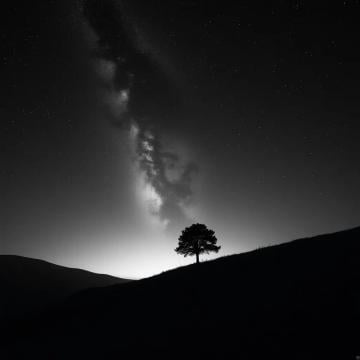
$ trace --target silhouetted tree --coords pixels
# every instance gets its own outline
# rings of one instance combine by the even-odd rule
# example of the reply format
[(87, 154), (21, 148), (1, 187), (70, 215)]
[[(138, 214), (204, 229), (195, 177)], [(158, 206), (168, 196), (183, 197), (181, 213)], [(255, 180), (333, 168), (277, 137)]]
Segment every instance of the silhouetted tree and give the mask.
[(186, 256), (190, 255), (191, 256), (196, 255), (196, 263), (199, 263), (199, 255), (203, 253), (215, 252), (217, 253), (222, 246), (216, 246), (217, 240), (214, 231), (209, 229), (203, 224), (196, 223), (184, 229), (179, 239), (178, 247), (174, 250), (179, 254)]

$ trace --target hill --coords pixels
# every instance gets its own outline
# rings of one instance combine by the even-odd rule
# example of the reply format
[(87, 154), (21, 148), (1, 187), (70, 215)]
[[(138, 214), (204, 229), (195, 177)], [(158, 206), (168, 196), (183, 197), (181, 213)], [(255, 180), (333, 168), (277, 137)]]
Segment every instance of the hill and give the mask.
[(122, 283), (129, 281), (107, 275), (93, 273), (88, 271), (60, 266), (41, 260), (12, 255), (0, 255), (0, 277), (1, 291), (0, 306), (1, 310), (0, 315), (0, 321), (5, 317), (11, 318), (22, 316), (26, 313), (38, 310), (62, 301), (67, 297), (81, 290), (91, 287), (99, 287)]
[(118, 358), (129, 359), (149, 357), (179, 359), (187, 358), (250, 359), (331, 359), (354, 360), (359, 353), (360, 296), (359, 283), (360, 227), (352, 230), (295, 241), (242, 254), (225, 257), (212, 261), (177, 269), (140, 281), (84, 291), (71, 298), (66, 304), (18, 331), (11, 344), (11, 355), (23, 356), (22, 349), (26, 349), (25, 356), (48, 359), (107, 359)]

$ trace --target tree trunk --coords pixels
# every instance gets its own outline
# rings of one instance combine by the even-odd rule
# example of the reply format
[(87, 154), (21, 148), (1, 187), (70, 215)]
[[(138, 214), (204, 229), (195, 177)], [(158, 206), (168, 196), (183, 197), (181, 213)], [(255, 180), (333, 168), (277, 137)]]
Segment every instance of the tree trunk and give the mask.
[(198, 265), (199, 261), (199, 253), (196, 253), (196, 262)]

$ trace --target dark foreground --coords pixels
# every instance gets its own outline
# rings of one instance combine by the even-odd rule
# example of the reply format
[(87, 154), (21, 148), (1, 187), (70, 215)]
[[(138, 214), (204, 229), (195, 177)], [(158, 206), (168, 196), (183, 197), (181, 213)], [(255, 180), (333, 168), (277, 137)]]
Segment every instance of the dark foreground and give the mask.
[(2, 325), (4, 332), (2, 339), (2, 359), (141, 359), (153, 358), (171, 359), (204, 358), (256, 360), (265, 359), (320, 359), (355, 360), (360, 353), (360, 281), (360, 227), (352, 230), (300, 240), (243, 254), (226, 257), (213, 261), (180, 268), (145, 280), (83, 291), (70, 298), (63, 304), (18, 322), (14, 321)]

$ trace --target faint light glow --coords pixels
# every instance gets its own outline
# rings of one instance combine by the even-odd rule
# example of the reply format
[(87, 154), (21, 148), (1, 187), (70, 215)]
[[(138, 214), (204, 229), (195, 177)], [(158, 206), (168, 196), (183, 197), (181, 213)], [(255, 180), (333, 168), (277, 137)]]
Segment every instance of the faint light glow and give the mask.
[(129, 134), (131, 142), (132, 141), (136, 141), (137, 137), (138, 139), (139, 131), (139, 126), (134, 122), (133, 121), (130, 127)]
[(115, 116), (119, 117), (127, 111), (127, 108), (129, 100), (129, 89), (123, 89), (119, 91), (116, 91), (112, 89), (111, 90), (107, 92), (105, 96), (105, 100), (109, 105), (110, 108)]
[(112, 82), (114, 78), (116, 70), (116, 64), (112, 61), (107, 60), (103, 59), (98, 59), (96, 62), (96, 70), (99, 75), (104, 81), (108, 82)]
[[(148, 140), (154, 139), (153, 136), (148, 130), (144, 134), (144, 138), (149, 139), (140, 141), (139, 137), (141, 130), (138, 124), (134, 121), (130, 124), (129, 133), (130, 147), (135, 160), (134, 163), (135, 191), (139, 202), (145, 211), (145, 216), (149, 223), (157, 227), (165, 229), (169, 222), (169, 220), (161, 218), (160, 213), (164, 202), (160, 194), (156, 190), (149, 179), (146, 171), (142, 169), (140, 164), (141, 160), (146, 160), (150, 172), (152, 176), (157, 176), (157, 171), (154, 165), (154, 160), (152, 154), (154, 148), (152, 144)], [(139, 151), (139, 144), (141, 145)]]
[(119, 97), (119, 101), (123, 103), (128, 103), (129, 99), (129, 89), (124, 89), (120, 91)]
[(141, 155), (143, 156), (142, 157), (148, 161), (150, 164), (152, 162), (152, 158), (150, 154), (145, 153)]
[(153, 140), (154, 139), (154, 135), (148, 130), (146, 130), (144, 134), (145, 138), (149, 140)]
[(125, 88), (120, 90), (116, 89), (114, 85), (117, 68), (116, 62), (105, 59), (97, 59), (95, 63), (95, 68), (97, 73), (99, 77), (104, 83), (104, 100), (109, 106), (109, 107), (115, 116), (119, 117), (125, 113), (128, 109), (128, 105), (130, 98), (130, 92), (128, 88)]
[(160, 214), (161, 208), (163, 204), (163, 200), (160, 195), (152, 185), (151, 183), (147, 181), (146, 174), (138, 168), (136, 174), (137, 179), (136, 190), (138, 198), (139, 198), (140, 204), (145, 205), (145, 215), (151, 225), (165, 229), (169, 222), (169, 220), (160, 218)]
[(145, 201), (148, 205), (149, 209), (150, 212), (154, 214), (158, 214), (160, 210), (163, 203), (163, 201), (159, 194), (156, 191), (152, 185), (148, 183), (145, 183), (142, 190), (143, 192), (143, 196)]
[(150, 151), (150, 152), (154, 150), (154, 146), (150, 144), (147, 140), (144, 140), (142, 144), (145, 150)]

